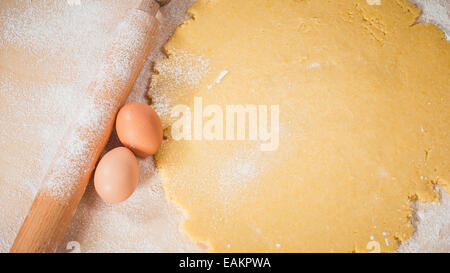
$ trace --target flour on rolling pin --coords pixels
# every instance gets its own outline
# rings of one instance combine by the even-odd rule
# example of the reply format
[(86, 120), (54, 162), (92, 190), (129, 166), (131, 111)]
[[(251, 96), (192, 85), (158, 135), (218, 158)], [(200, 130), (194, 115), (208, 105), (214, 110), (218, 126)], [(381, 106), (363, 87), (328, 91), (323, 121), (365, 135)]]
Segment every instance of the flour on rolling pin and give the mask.
[[(24, 193), (36, 193), (43, 176), (53, 158), (58, 142), (63, 136), (64, 130), (79, 115), (80, 107), (88, 100), (84, 92), (95, 76), (101, 61), (99, 52), (103, 51), (110, 39), (109, 29), (114, 27), (105, 24), (116, 20), (112, 7), (98, 2), (83, 2), (83, 6), (70, 6), (64, 1), (53, 1), (50, 6), (44, 1), (22, 2), (14, 6), (0, 9), (0, 52), (4, 52), (6, 56), (14, 56), (9, 52), (17, 50), (23, 55), (20, 59), (30, 71), (35, 71), (39, 80), (45, 74), (59, 76), (38, 82), (22, 77), (17, 71), (15, 59), (0, 62), (8, 68), (0, 70), (0, 96), (5, 105), (2, 109), (2, 120), (5, 126), (0, 126), (1, 147), (15, 146), (20, 147), (28, 143), (34, 143), (31, 147), (40, 157), (30, 156), (30, 151), (10, 154), (6, 151), (2, 152), (10, 160), (28, 166), (12, 177), (3, 175), (3, 179), (23, 189)], [(8, 184), (2, 184), (1, 190), (8, 190)], [(8, 131), (15, 131), (14, 137), (10, 135)], [(17, 223), (23, 220), (14, 218)], [(17, 109), (26, 109), (26, 111), (17, 111)], [(82, 143), (76, 146), (82, 147)]]
[(80, 106), (80, 115), (74, 124), (73, 128), (84, 128), (85, 130), (76, 130), (70, 133), (70, 135), (62, 145), (62, 151), (56, 159), (42, 190), (44, 190), (54, 198), (64, 198), (70, 196), (77, 188), (80, 175), (90, 171), (85, 168), (88, 163), (92, 161), (94, 154), (90, 153), (97, 146), (99, 138), (104, 137), (103, 133), (119, 107), (117, 97), (131, 75), (134, 61), (140, 54), (140, 46), (144, 41), (142, 40), (149, 28), (148, 23), (143, 20), (142, 16), (137, 15), (143, 11), (135, 10), (131, 10), (130, 14), (125, 21), (121, 22), (116, 31), (118, 35), (113, 42), (114, 54), (107, 56), (99, 72), (96, 79), (92, 84), (104, 90), (108, 90), (107, 95), (100, 97), (95, 97), (88, 94), (88, 102)]
[[(64, 152), (50, 164), (54, 166), (43, 188), (52, 196), (61, 200), (73, 190), (74, 179), (87, 170), (82, 168), (91, 157), (89, 153), (98, 133), (103, 131), (110, 114), (120, 106), (114, 101), (115, 94), (129, 77), (132, 69), (130, 65), (139, 53), (137, 46), (142, 44), (148, 25), (141, 16), (136, 16), (143, 11), (131, 9), (128, 18), (117, 26), (112, 44), (116, 54), (100, 58), (98, 53), (108, 46), (109, 34), (98, 31), (101, 27), (95, 18), (101, 16), (105, 22), (112, 21), (112, 11), (104, 4), (92, 2), (77, 6), (70, 6), (57, 0), (52, 6), (45, 21), (39, 19), (46, 8), (44, 3), (32, 3), (18, 7), (0, 11), (0, 49), (5, 49), (9, 47), (26, 48), (30, 55), (39, 55), (36, 64), (32, 64), (35, 70), (40, 70), (40, 64), (56, 58), (64, 59), (65, 65), (71, 67), (63, 70), (48, 71), (49, 74), (58, 73), (60, 78), (73, 78), (74, 84), (50, 83), (42, 85), (34, 84), (21, 91), (11, 79), (13, 75), (4, 80), (0, 79), (1, 92), (15, 92), (14, 97), (24, 97), (24, 101), (31, 97), (33, 104), (41, 104), (41, 107), (49, 109), (48, 115), (60, 114), (65, 111), (74, 112), (72, 117), (68, 117), (58, 126), (44, 130), (40, 128), (36, 131), (40, 134), (47, 132), (52, 135), (45, 137), (55, 139), (65, 127), (67, 118), (71, 118), (71, 127), (83, 127), (90, 130), (88, 135), (71, 134), (62, 145)], [(110, 96), (99, 100), (84, 91), (92, 81), (110, 91)], [(42, 93), (52, 94), (54, 92), (58, 99), (46, 101), (42, 97)], [(15, 119), (16, 113), (11, 113), (11, 119)], [(84, 46), (87, 39), (90, 46)], [(69, 55), (61, 58), (59, 54)], [(37, 184), (31, 186), (37, 189)]]
[(113, 128), (115, 117), (120, 106), (124, 104), (153, 46), (160, 27), (159, 21), (155, 17), (160, 5), (152, 0), (142, 0), (139, 8), (130, 10), (115, 30), (113, 40), (110, 44), (95, 78), (87, 89), (88, 107), (83, 107), (77, 119), (69, 127), (46, 175), (41, 189), (34, 200), (29, 212), (18, 233), (10, 251), (16, 253), (27, 252), (55, 252), (86, 188), (88, 181), (98, 159), (108, 140)]

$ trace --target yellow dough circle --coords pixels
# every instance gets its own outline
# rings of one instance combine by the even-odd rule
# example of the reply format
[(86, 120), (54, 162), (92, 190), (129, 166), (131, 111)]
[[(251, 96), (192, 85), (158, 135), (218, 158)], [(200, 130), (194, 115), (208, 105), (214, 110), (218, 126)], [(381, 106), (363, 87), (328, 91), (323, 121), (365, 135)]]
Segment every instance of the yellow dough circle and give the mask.
[[(157, 74), (152, 81), (149, 95), (162, 118), (167, 138), (157, 156), (157, 162), (167, 195), (187, 213), (183, 230), (197, 242), (206, 244), (211, 252), (350, 252), (393, 251), (413, 233), (413, 227), (410, 221), (412, 210), (410, 200), (435, 201), (439, 199), (433, 187), (437, 182), (449, 189), (450, 129), (449, 79), (450, 51), (444, 33), (434, 26), (414, 23), (421, 10), (406, 0), (373, 1), (359, 0), (332, 1), (319, 0), (200, 0), (190, 9), (194, 18), (181, 26), (167, 45), (168, 58), (156, 65)], [(203, 105), (217, 105), (225, 109), (227, 105), (279, 105), (279, 148), (274, 151), (261, 151), (261, 141), (248, 140), (240, 141), (175, 140), (171, 135), (171, 108), (185, 104), (193, 112), (195, 98), (201, 98)]]

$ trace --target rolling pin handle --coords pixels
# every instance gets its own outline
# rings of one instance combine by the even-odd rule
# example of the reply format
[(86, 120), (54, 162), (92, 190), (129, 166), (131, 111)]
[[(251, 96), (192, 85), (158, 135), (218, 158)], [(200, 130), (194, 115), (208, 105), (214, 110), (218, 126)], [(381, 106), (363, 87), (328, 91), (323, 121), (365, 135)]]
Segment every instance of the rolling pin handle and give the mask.
[(142, 11), (146, 12), (152, 16), (156, 16), (157, 13), (160, 7), (160, 5), (154, 0), (143, 0), (140, 5), (138, 9)]

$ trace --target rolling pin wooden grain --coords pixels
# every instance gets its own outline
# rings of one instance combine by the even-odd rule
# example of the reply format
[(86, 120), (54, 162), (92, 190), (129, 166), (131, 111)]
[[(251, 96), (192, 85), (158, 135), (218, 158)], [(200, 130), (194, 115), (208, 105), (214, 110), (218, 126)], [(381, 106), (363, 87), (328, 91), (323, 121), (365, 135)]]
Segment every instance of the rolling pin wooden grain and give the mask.
[[(83, 195), (92, 173), (101, 154), (106, 145), (113, 128), (116, 115), (119, 109), (125, 102), (154, 44), (159, 31), (159, 23), (157, 16), (161, 4), (165, 4), (169, 1), (163, 1), (143, 0), (139, 8), (130, 10), (124, 20), (117, 28), (110, 50), (106, 53), (104, 61), (95, 80), (89, 85), (88, 95), (92, 103), (91, 107), (100, 108), (101, 117), (91, 119), (88, 123), (79, 120), (69, 129), (43, 182), (43, 186), (37, 194), (30, 210), (20, 230), (10, 251), (14, 253), (49, 253), (56, 251)], [(82, 139), (86, 145), (83, 154), (78, 157), (71, 146), (75, 141)], [(48, 184), (54, 185), (56, 182), (70, 185), (67, 189), (59, 187), (57, 195)], [(60, 167), (63, 160), (68, 161), (70, 167), (65, 170)]]

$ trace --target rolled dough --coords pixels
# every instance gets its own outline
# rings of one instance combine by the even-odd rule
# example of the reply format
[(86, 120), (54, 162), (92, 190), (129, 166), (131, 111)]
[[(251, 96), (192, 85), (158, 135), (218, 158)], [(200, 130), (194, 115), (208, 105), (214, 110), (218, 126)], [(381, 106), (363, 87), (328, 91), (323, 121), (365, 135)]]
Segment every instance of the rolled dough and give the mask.
[[(414, 24), (421, 11), (415, 5), (405, 0), (380, 1), (352, 0), (339, 1), (249, 0), (199, 0), (190, 10), (194, 18), (179, 28), (166, 47), (169, 58), (157, 64), (149, 94), (162, 117), (168, 137), (156, 159), (168, 198), (183, 208), (187, 216), (182, 228), (197, 242), (204, 243), (212, 251), (279, 252), (349, 252), (392, 251), (412, 234), (410, 200), (435, 201), (439, 198), (432, 184), (443, 184), (448, 191), (450, 143), (449, 82), (450, 48), (443, 32), (433, 25)], [(176, 141), (170, 136), (171, 126), (170, 109), (180, 103), (193, 107), (194, 97), (202, 97), (203, 103), (223, 106), (237, 104), (280, 105), (280, 146), (275, 152), (263, 152), (256, 141)]]

